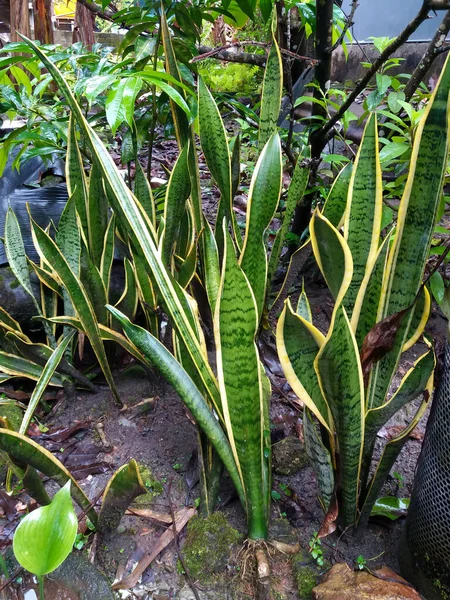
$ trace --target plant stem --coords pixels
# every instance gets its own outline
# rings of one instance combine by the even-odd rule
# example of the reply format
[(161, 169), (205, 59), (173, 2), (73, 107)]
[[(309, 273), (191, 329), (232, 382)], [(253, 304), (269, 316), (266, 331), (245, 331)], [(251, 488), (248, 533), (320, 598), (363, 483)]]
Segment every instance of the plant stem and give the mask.
[(38, 576), (37, 579), (38, 579), (39, 587), (39, 600), (45, 600), (44, 595), (44, 577), (42, 576)]
[(4, 575), (7, 579), (10, 577), (9, 571), (4, 557), (3, 554), (0, 553), (0, 568)]

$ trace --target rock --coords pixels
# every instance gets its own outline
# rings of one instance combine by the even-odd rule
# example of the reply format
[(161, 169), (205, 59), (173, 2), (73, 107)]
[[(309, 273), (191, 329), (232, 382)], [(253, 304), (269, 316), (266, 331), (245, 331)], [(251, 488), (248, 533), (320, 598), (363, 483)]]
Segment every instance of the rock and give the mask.
[(51, 578), (64, 584), (68, 589), (76, 591), (80, 600), (114, 600), (114, 595), (111, 590), (110, 583), (106, 577), (82, 555), (78, 553), (72, 553), (57, 570), (51, 574)]
[[(189, 586), (184, 586), (180, 591), (177, 597), (177, 600), (196, 600), (196, 598), (193, 591), (192, 590)], [(201, 600), (205, 600), (208, 598), (205, 593), (198, 591), (198, 594)]]
[(275, 473), (288, 476), (293, 475), (298, 472), (301, 468), (305, 467), (307, 463), (307, 458), (304, 445), (297, 437), (289, 436), (272, 446), (273, 458), (273, 468)]
[(340, 563), (333, 566), (323, 579), (322, 583), (314, 588), (312, 594), (313, 600), (421, 600), (419, 594), (401, 577), (387, 567), (383, 567), (373, 574), (363, 571), (354, 572), (346, 563)]
[(195, 517), (189, 522), (183, 552), (184, 559), (191, 576), (194, 581), (198, 579), (203, 582), (225, 570), (229, 561), (233, 548), (241, 539), (240, 533), (229, 525), (224, 515), (219, 511), (206, 518)]

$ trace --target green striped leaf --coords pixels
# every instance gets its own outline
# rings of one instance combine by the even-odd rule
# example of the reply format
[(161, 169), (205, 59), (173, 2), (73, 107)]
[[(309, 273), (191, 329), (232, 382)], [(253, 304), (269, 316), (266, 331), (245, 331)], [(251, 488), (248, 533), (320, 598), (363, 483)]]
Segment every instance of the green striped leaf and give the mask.
[(58, 460), (47, 450), (36, 443), (26, 436), (20, 434), (6, 429), (0, 428), (0, 449), (7, 453), (12, 459), (24, 464), (29, 465), (55, 481), (61, 486), (66, 484), (70, 479), (72, 497), (83, 510), (87, 511), (87, 515), (95, 526), (97, 522), (97, 515), (95, 510), (91, 506), (91, 502), (86, 496), (77, 482), (63, 464)]
[(240, 264), (249, 281), (255, 297), (259, 318), (261, 318), (266, 294), (267, 276), (267, 254), (264, 237), (277, 209), (281, 191), (282, 173), (281, 142), (276, 132), (269, 140), (259, 158), (253, 174), (249, 192), (246, 229), (243, 247), (240, 259)]
[(352, 256), (346, 243), (343, 237), (333, 225), (316, 210), (314, 213), (310, 223), (311, 241), (316, 261), (335, 300), (337, 305), (340, 304), (345, 295), (352, 278), (353, 270), (353, 265)]
[[(389, 253), (379, 316), (379, 320), (403, 310), (413, 303), (421, 284), (442, 192), (443, 180), (447, 164), (449, 144), (449, 129), (448, 125), (449, 113), (450, 63), (447, 58), (438, 83), (422, 118), (415, 134), (408, 178), (399, 208), (396, 232), (393, 245)], [(403, 321), (391, 351), (377, 363), (372, 374), (369, 401), (369, 407), (376, 407), (383, 403), (385, 397), (397, 365), (402, 348), (407, 338), (410, 320), (406, 317)]]
[(423, 287), (419, 293), (419, 295), (415, 305), (408, 333), (408, 337), (401, 351), (404, 352), (411, 348), (420, 338), (424, 331), (430, 315), (431, 307), (431, 297), (427, 288)]
[(358, 349), (346, 312), (342, 305), (337, 305), (334, 311), (330, 332), (315, 361), (315, 366), (322, 392), (328, 403), (333, 418), (338, 447), (339, 461), (339, 469), (338, 478), (340, 491), (341, 509), (340, 515), (344, 528), (355, 522), (358, 501), (360, 468), (363, 447), (365, 406), (364, 399), (364, 385)]
[(83, 230), (87, 231), (88, 222), (87, 217), (88, 189), (83, 162), (79, 148), (79, 143), (76, 132), (76, 122), (73, 114), (70, 113), (68, 129), (66, 167), (66, 178), (69, 197), (73, 196), (76, 208), (81, 220)]
[(135, 160), (136, 167), (134, 187), (134, 193), (144, 210), (151, 220), (154, 227), (156, 226), (156, 220), (155, 205), (153, 195), (150, 184), (140, 164), (139, 160)]
[(232, 241), (224, 225), (224, 237), (225, 241), (221, 283), (214, 319), (218, 378), (227, 433), (243, 483), (245, 492), (249, 537), (253, 539), (266, 539), (268, 534), (267, 493), (268, 495), (270, 455), (263, 453), (264, 430), (263, 394), (259, 358), (255, 342), (258, 325), (257, 307), (252, 290), (244, 273), (237, 261)]
[(274, 37), (268, 57), (264, 76), (261, 101), (261, 105), (259, 135), (259, 145), (262, 149), (269, 139), (277, 129), (277, 123), (280, 112), (283, 84), (283, 65), (279, 47)]
[(109, 293), (111, 270), (114, 256), (115, 236), (115, 216), (112, 215), (109, 222), (105, 235), (103, 244), (103, 248), (100, 266), (100, 271), (103, 282), (108, 293)]
[(303, 429), (305, 444), (305, 449), (309, 460), (315, 472), (325, 509), (327, 511), (331, 501), (334, 489), (334, 471), (330, 453), (324, 444), (319, 433), (310, 410), (305, 406), (303, 414)]
[(218, 247), (209, 223), (205, 220), (204, 228), (201, 235), (205, 238), (203, 245), (204, 250), (203, 257), (204, 282), (207, 295), (212, 314), (214, 314), (216, 302), (218, 297), (218, 292), (220, 284), (220, 271)]
[(290, 226), (295, 209), (302, 199), (309, 179), (309, 168), (304, 165), (302, 161), (298, 160), (296, 164), (289, 188), (281, 227), (278, 231), (271, 252), (268, 270), (268, 274), (267, 278), (269, 283), (271, 282), (274, 274), (278, 266), (281, 253), (284, 246), (286, 235)]
[[(95, 161), (93, 161), (89, 180), (89, 187), (87, 211), (89, 248), (90, 254), (95, 267), (100, 268), (102, 255), (104, 246), (104, 239), (108, 225), (108, 203), (105, 191), (103, 186), (103, 182), (99, 168)], [(136, 167), (136, 178), (138, 171), (138, 167)]]
[(105, 307), (107, 303), (107, 293), (100, 273), (98, 269), (92, 261), (84, 242), (82, 242), (80, 261), (80, 272), (79, 279), (87, 293), (92, 307), (98, 322), (103, 324), (107, 324), (107, 312)]
[(12, 209), (8, 208), (5, 221), (4, 242), (4, 246), (9, 265), (13, 273), (20, 284), (33, 300), (36, 307), (39, 312), (39, 306), (34, 296), (29, 275), (29, 269), (24, 245), (19, 223)]
[(309, 323), (313, 323), (311, 308), (306, 293), (304, 285), (304, 280), (302, 280), (302, 290), (299, 296), (296, 309), (296, 313), (305, 320)]
[(339, 228), (344, 216), (347, 203), (349, 185), (353, 167), (353, 163), (348, 163), (340, 172), (334, 181), (326, 200), (322, 210), (322, 215), (329, 220), (334, 227)]
[(377, 254), (380, 238), (382, 210), (383, 203), (382, 192), (382, 179), (380, 163), (378, 153), (378, 137), (376, 113), (372, 113), (368, 119), (355, 161), (349, 188), (347, 207), (344, 224), (344, 236), (351, 253), (353, 261), (353, 276), (345, 296), (344, 304), (349, 315), (352, 315), (352, 327), (356, 331), (358, 319), (367, 285)]
[(69, 87), (60, 72), (39, 47), (30, 40), (25, 41), (38, 56), (56, 81), (86, 138), (86, 142), (99, 164), (110, 201), (118, 219), (121, 219), (122, 226), (140, 249), (151, 272), (160, 297), (164, 299), (165, 309), (173, 325), (189, 350), (210, 397), (215, 400), (215, 405), (220, 406), (217, 382), (210, 366), (196, 338), (188, 319), (183, 310), (174, 285), (174, 280), (164, 267), (154, 241), (156, 236), (150, 221), (137, 201), (131, 193), (117, 169), (110, 155), (96, 134), (87, 122)]
[(320, 349), (325, 341), (324, 335), (308, 321), (294, 312), (288, 299), (278, 322), (276, 338), (277, 348), (281, 366), (288, 382), (292, 389), (303, 403), (318, 419), (321, 424), (330, 432), (332, 427), (328, 404), (322, 393), (314, 367), (314, 363)]
[(191, 184), (189, 175), (188, 162), (189, 144), (187, 144), (182, 151), (175, 164), (168, 183), (164, 207), (164, 220), (165, 226), (162, 247), (162, 258), (165, 264), (170, 267), (170, 264), (172, 252), (185, 208), (186, 202), (190, 194)]
[(84, 287), (78, 278), (73, 272), (64, 256), (57, 246), (45, 232), (31, 219), (32, 233), (36, 248), (45, 261), (52, 265), (55, 270), (58, 274), (69, 296), (77, 315), (82, 323), (84, 331), (88, 337), (99, 364), (115, 399), (118, 404), (122, 405), (119, 395), (116, 388), (108, 362), (103, 344), (99, 333), (97, 319), (94, 310)]
[(157, 367), (165, 379), (170, 382), (193, 415), (198, 425), (207, 435), (223, 462), (232, 480), (241, 499), (245, 504), (245, 498), (239, 473), (228, 441), (219, 423), (200, 392), (186, 372), (167, 349), (153, 336), (149, 332), (138, 326), (133, 324), (115, 308), (108, 306), (108, 308), (114, 316), (121, 324), (126, 335), (130, 341), (142, 355), (146, 364), (151, 367)]
[[(201, 146), (206, 160), (207, 165), (220, 190), (221, 194), (220, 206), (218, 211), (218, 215), (225, 215), (228, 222), (231, 222), (232, 216), (232, 182), (231, 161), (226, 132), (219, 110), (210, 92), (205, 85), (202, 79), (199, 77), (198, 92), (199, 130)], [(217, 227), (220, 229), (219, 236), (222, 229), (222, 221), (217, 221)]]
[(116, 304), (116, 308), (124, 314), (131, 320), (133, 321), (136, 314), (138, 303), (137, 283), (134, 270), (132, 265), (128, 259), (124, 259), (125, 275), (125, 287), (122, 295)]
[(29, 425), (37, 407), (61, 360), (66, 350), (74, 335), (72, 331), (68, 336), (66, 336), (53, 352), (44, 368), (31, 396), (18, 433), (25, 435), (27, 433)]
[(11, 331), (22, 332), (21, 326), (4, 308), (0, 306), (0, 325), (6, 328)]
[[(57, 245), (64, 256), (71, 270), (79, 277), (80, 271), (81, 237), (78, 225), (77, 215), (74, 195), (72, 195), (67, 202), (59, 221), (58, 228), (55, 239)], [(74, 307), (66, 289), (62, 288), (62, 292), (64, 304), (64, 313), (70, 316), (74, 316)], [(49, 267), (53, 269), (53, 265), (48, 263)], [(46, 257), (41, 257), (43, 261)]]

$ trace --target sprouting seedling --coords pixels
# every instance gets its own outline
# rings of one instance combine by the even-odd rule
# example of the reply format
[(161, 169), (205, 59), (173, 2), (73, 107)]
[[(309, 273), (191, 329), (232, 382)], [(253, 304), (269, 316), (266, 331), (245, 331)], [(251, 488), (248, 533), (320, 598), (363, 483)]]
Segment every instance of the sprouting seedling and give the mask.
[(44, 588), (43, 577), (60, 566), (71, 552), (77, 534), (78, 522), (73, 506), (70, 491), (70, 479), (55, 495), (49, 505), (41, 507), (30, 513), (21, 521), (16, 530), (13, 541), (13, 550), (16, 558), (22, 567), (37, 576), (39, 586), (40, 600), (44, 600)]

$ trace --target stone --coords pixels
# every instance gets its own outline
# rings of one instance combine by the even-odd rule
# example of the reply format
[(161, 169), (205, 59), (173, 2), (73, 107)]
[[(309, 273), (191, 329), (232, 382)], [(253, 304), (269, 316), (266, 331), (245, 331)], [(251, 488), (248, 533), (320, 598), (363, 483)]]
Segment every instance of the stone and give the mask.
[(240, 533), (229, 525), (223, 513), (217, 512), (205, 518), (195, 517), (189, 522), (183, 551), (184, 560), (193, 580), (200, 580), (204, 582), (221, 573), (226, 569), (235, 545), (240, 542), (242, 537)]
[(111, 589), (111, 584), (105, 576), (80, 553), (71, 553), (58, 569), (51, 574), (51, 578), (62, 583), (70, 590), (76, 591), (79, 600), (114, 600), (114, 595)]
[(315, 587), (312, 592), (312, 600), (421, 600), (420, 596), (409, 583), (387, 567), (383, 567), (372, 574), (364, 571), (354, 571), (345, 563), (340, 563), (333, 566), (323, 578), (322, 583)]
[(302, 600), (310, 600), (311, 598), (313, 588), (317, 586), (324, 570), (330, 566), (329, 564), (319, 567), (308, 551), (302, 549), (297, 553), (295, 554), (292, 560), (292, 568), (297, 587), (299, 599)]
[(273, 466), (274, 472), (280, 475), (290, 476), (295, 474), (301, 469), (307, 465), (307, 458), (304, 445), (299, 439), (293, 436), (289, 436), (272, 446), (272, 450)]

